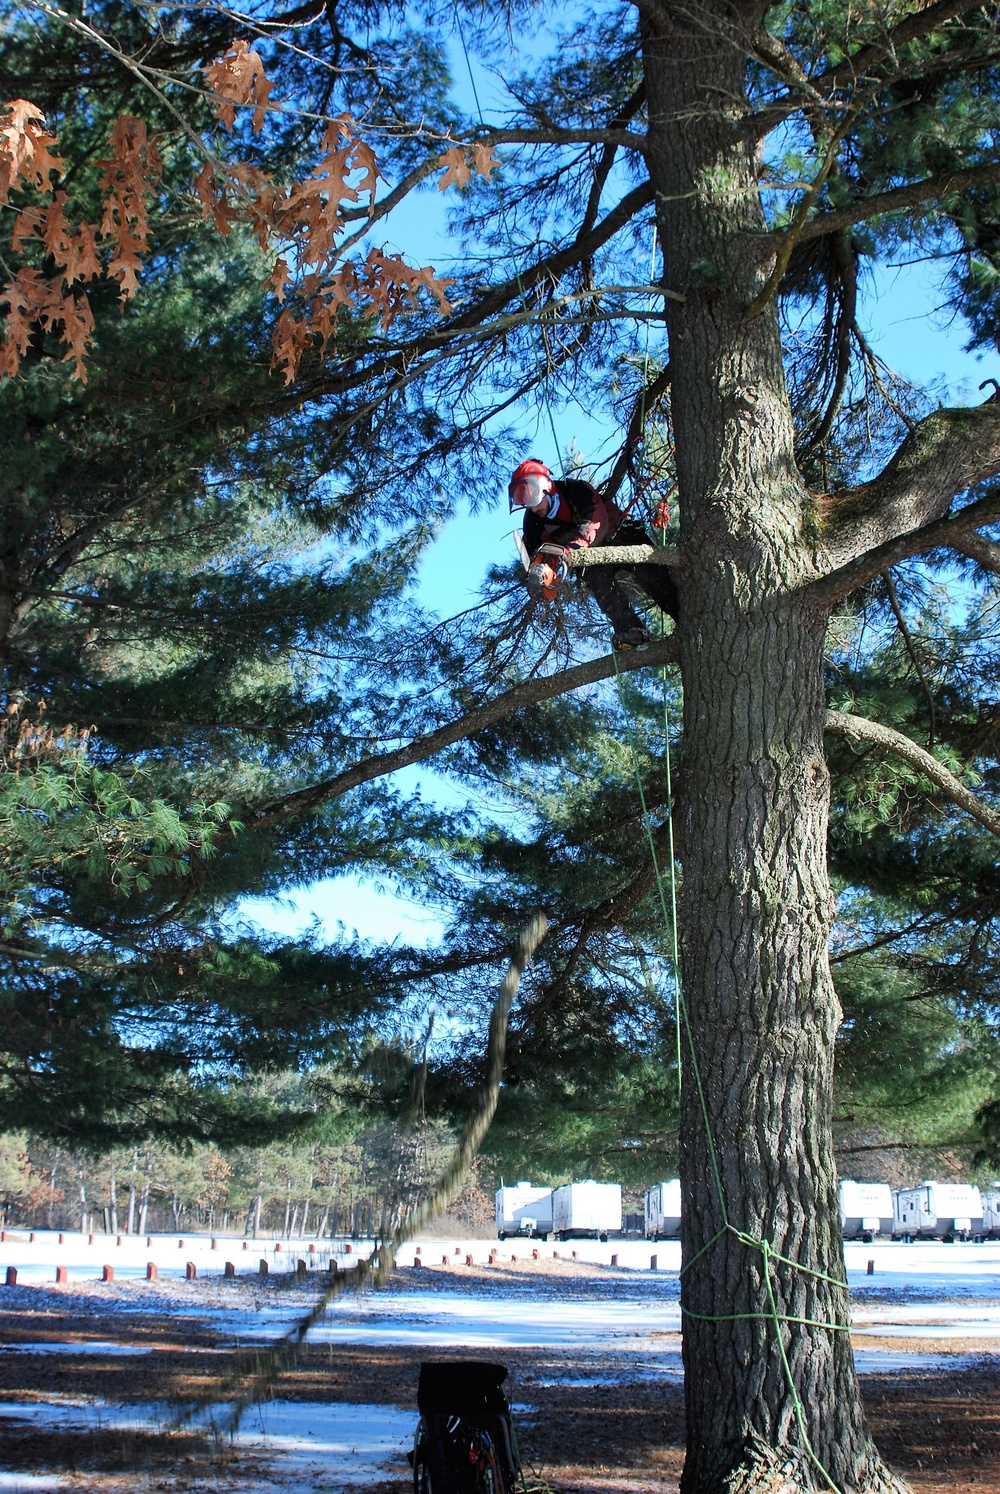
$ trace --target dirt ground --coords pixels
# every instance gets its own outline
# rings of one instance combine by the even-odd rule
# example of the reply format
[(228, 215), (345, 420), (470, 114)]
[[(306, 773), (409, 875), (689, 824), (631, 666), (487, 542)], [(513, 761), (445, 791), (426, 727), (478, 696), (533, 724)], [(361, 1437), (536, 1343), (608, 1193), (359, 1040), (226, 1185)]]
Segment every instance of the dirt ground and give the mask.
[[(5, 1291), (0, 1298), (0, 1400), (21, 1402), (84, 1394), (123, 1404), (180, 1403), (209, 1398), (222, 1377), (240, 1368), (232, 1342), (199, 1317), (199, 1300), (192, 1298), (190, 1315), (178, 1310), (175, 1292), (169, 1312), (142, 1312), (143, 1297), (125, 1302), (96, 1286)], [(679, 1382), (644, 1379), (640, 1361), (627, 1352), (584, 1356), (564, 1350), (509, 1349), (495, 1355), (510, 1367), (510, 1399), (533, 1410), (515, 1421), (529, 1483), (563, 1494), (672, 1494), (683, 1463), (683, 1397)], [(884, 1457), (921, 1494), (1000, 1494), (1000, 1354), (984, 1352), (982, 1342), (948, 1344), (956, 1367), (863, 1377), (867, 1414)], [(125, 1432), (111, 1428), (70, 1435), (4, 1418), (0, 1464), (7, 1472), (70, 1472), (74, 1487), (112, 1494), (125, 1490), (251, 1489), (254, 1455), (194, 1432)], [(413, 1407), (420, 1360), (478, 1357), (467, 1349), (450, 1356), (412, 1346), (375, 1348), (310, 1345), (274, 1387), (281, 1399)], [(95, 1341), (144, 1347), (152, 1351), (141, 1356), (32, 1352), (33, 1344)], [(441, 1268), (421, 1272), (421, 1285), (447, 1288), (454, 1274)], [(907, 1349), (942, 1355), (942, 1343), (910, 1341)], [(372, 1494), (405, 1494), (407, 1483), (384, 1482)], [(562, 1275), (586, 1275), (598, 1268), (562, 1263)], [(461, 1271), (463, 1290), (486, 1272)], [(510, 1289), (516, 1289), (516, 1268), (509, 1268)], [(487, 1278), (496, 1290), (497, 1272)]]

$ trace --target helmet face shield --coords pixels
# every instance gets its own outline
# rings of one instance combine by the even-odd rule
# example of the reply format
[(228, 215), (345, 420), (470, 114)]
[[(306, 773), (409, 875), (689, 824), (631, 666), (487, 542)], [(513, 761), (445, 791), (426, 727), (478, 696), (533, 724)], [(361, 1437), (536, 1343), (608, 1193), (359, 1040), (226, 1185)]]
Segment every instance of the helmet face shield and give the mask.
[(520, 508), (534, 509), (542, 504), (551, 488), (551, 480), (538, 473), (533, 472), (524, 474), (516, 474), (508, 486), (508, 494), (511, 514)]

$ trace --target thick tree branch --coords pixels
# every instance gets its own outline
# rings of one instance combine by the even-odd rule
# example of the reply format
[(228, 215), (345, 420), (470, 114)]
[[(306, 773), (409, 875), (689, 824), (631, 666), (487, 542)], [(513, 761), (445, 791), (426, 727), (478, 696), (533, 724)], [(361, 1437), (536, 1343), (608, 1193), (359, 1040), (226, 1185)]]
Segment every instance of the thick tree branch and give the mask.
[(951, 541), (951, 546), (987, 569), (1000, 575), (1000, 545), (975, 532), (969, 532), (958, 536)]
[(747, 127), (757, 137), (768, 132), (798, 108), (830, 107), (832, 94), (848, 85), (870, 79), (873, 69), (887, 58), (895, 58), (900, 48), (927, 35), (950, 20), (980, 7), (982, 0), (937, 0), (937, 3), (915, 10), (889, 29), (879, 41), (867, 44), (823, 72), (809, 77), (781, 43), (765, 34), (755, 37), (754, 50), (758, 57), (789, 85), (789, 93), (774, 100), (756, 113), (747, 122)]
[(656, 564), (678, 569), (682, 564), (678, 550), (648, 545), (621, 546), (607, 545), (585, 550), (570, 551), (567, 560), (570, 567), (576, 569), (612, 564), (619, 565)]
[[(285, 796), (243, 816), (247, 830), (267, 830), (338, 798), (358, 786), (428, 758), (459, 741), (468, 738), (521, 709), (634, 669), (676, 662), (679, 653), (673, 635), (639, 650), (629, 651), (617, 657), (609, 655), (542, 678), (531, 679), (478, 708), (414, 740), (398, 749), (362, 760), (331, 778)], [(230, 837), (224, 832), (219, 841)]]
[[(993, 162), (986, 165), (938, 174), (904, 186), (863, 198), (817, 215), (795, 231), (796, 243), (818, 238), (887, 213), (922, 204), (928, 201), (965, 193), (975, 189), (1000, 183), (1000, 162)], [(794, 230), (790, 228), (767, 236), (766, 242), (771, 249), (776, 241), (783, 242)]]
[(830, 710), (826, 713), (825, 729), (835, 735), (872, 743), (901, 758), (936, 785), (946, 798), (964, 810), (994, 834), (1000, 835), (1000, 816), (963, 785), (951, 771), (930, 753), (902, 733), (863, 717)]
[[(921, 421), (910, 433), (881, 474), (869, 482), (819, 499), (828, 567), (832, 571), (862, 559), (893, 540), (923, 528), (944, 515), (955, 495), (1000, 473), (1000, 403), (990, 401), (975, 408), (938, 410)], [(989, 515), (975, 518), (974, 524), (986, 522)]]
[(934, 522), (905, 533), (871, 550), (857, 559), (809, 585), (807, 595), (819, 605), (832, 606), (872, 579), (883, 570), (917, 554), (944, 546), (960, 549), (964, 542), (979, 526), (1000, 520), (1000, 487), (979, 500)]
[(925, 36), (947, 22), (971, 10), (980, 8), (982, 0), (938, 0), (935, 4), (926, 5), (913, 11), (888, 30), (880, 41), (868, 44), (812, 80), (814, 88), (830, 90), (859, 79), (887, 57), (893, 56), (902, 45)]

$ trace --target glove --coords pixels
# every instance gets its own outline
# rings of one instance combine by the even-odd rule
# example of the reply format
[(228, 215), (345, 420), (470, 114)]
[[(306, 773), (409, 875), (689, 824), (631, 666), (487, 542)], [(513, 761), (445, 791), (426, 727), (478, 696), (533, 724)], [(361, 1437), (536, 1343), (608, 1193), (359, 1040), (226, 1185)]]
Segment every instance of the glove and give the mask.
[(526, 585), (532, 597), (550, 602), (554, 600), (563, 581), (568, 573), (567, 552), (566, 547), (553, 543), (547, 543), (542, 545), (530, 563), (526, 576)]

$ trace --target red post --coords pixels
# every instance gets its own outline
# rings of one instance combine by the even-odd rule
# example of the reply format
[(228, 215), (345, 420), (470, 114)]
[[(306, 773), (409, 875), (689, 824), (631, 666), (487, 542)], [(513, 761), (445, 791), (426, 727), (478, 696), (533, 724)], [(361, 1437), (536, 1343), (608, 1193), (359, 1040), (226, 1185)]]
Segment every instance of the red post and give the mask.
[(30, 1232), (29, 1237), (29, 1243), (35, 1243), (36, 1237), (35, 1232)]
[(413, 1262), (413, 1268), (414, 1270), (422, 1268), (423, 1264), (422, 1260), (416, 1255)]
[(187, 1280), (194, 1280), (197, 1276), (197, 1270), (195, 1264), (189, 1260), (186, 1264), (185, 1276)]
[(17, 1284), (17, 1268), (13, 1266), (8, 1266), (6, 1269), (6, 1285), (12, 1286)]
[(351, 1243), (346, 1243), (345, 1248), (345, 1253), (349, 1255), (353, 1253), (353, 1248)]
[(231, 1278), (235, 1277), (235, 1268), (234, 1263), (227, 1261), (224, 1267), (224, 1277)]
[(183, 1249), (185, 1243), (183, 1239), (179, 1239), (178, 1244), (178, 1249)]
[(7, 1239), (7, 1232), (4, 1230), (0, 1230), (0, 1243), (6, 1243)]
[(418, 1245), (415, 1248), (415, 1255), (419, 1257), (422, 1253), (422, 1247)]
[(873, 1275), (875, 1268), (875, 1263), (873, 1259), (869, 1259), (867, 1263), (867, 1275)]
[(538, 1249), (532, 1249), (532, 1260), (540, 1260), (540, 1253)]
[(611, 1267), (618, 1267), (619, 1261), (619, 1257), (616, 1253), (611, 1256)]
[(276, 1242), (274, 1248), (276, 1253), (281, 1252), (283, 1248), (281, 1242)]
[(512, 1254), (510, 1258), (512, 1263), (516, 1263), (518, 1259), (517, 1255)]
[(218, 1250), (218, 1241), (214, 1236), (211, 1240), (211, 1250)]
[(571, 1257), (574, 1261), (578, 1259), (578, 1253), (575, 1249), (571, 1253)]
[(259, 1276), (262, 1278), (267, 1278), (269, 1270), (268, 1262), (262, 1257), (259, 1262)]
[(56, 1284), (68, 1284), (68, 1269), (64, 1264), (56, 1267)]
[(93, 1233), (88, 1234), (88, 1245), (93, 1245), (94, 1243), (95, 1237)]
[(58, 1239), (58, 1244), (64, 1244), (64, 1234), (60, 1232)]
[(158, 1279), (158, 1268), (156, 1264), (148, 1261), (146, 1269), (146, 1279), (150, 1281)]
[(146, 1245), (147, 1249), (152, 1248), (153, 1241), (151, 1236), (147, 1236)]
[(244, 1252), (249, 1250), (249, 1241), (244, 1241), (242, 1247)]
[(449, 1256), (445, 1255), (442, 1258), (442, 1265), (447, 1266), (450, 1262)]
[(474, 1265), (474, 1258), (472, 1254), (467, 1254), (465, 1258), (465, 1264), (470, 1267)]
[(123, 1238), (120, 1234), (117, 1237), (116, 1243), (118, 1247), (121, 1247), (123, 1242)]
[(114, 1268), (110, 1265), (104, 1265), (102, 1272), (102, 1280), (105, 1282), (114, 1282)]
[(650, 1259), (650, 1269), (655, 1271), (658, 1267), (658, 1256), (654, 1254)]

